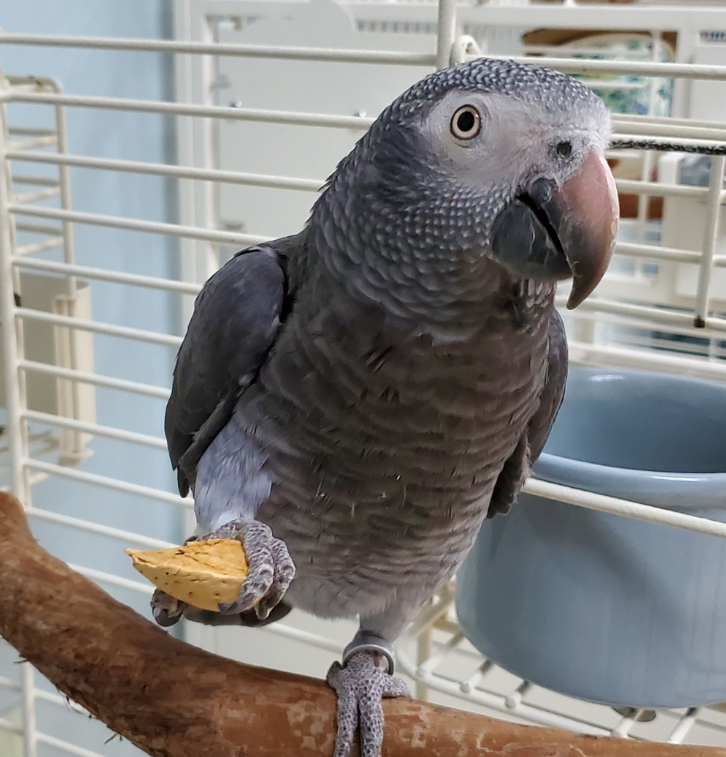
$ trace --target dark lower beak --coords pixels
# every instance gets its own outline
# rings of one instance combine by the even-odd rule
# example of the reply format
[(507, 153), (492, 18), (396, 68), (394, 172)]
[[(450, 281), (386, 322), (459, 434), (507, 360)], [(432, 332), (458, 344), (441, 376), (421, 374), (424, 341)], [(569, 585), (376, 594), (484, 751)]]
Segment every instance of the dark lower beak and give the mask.
[(575, 308), (594, 290), (605, 272), (613, 251), (618, 223), (618, 199), (612, 174), (603, 157), (593, 151), (584, 160), (578, 172), (559, 187), (551, 181), (539, 179), (525, 192), (520, 194), (496, 219), (493, 227), (492, 246), (495, 259), (517, 276), (528, 279), (553, 281), (573, 277), (573, 284), (567, 307)]

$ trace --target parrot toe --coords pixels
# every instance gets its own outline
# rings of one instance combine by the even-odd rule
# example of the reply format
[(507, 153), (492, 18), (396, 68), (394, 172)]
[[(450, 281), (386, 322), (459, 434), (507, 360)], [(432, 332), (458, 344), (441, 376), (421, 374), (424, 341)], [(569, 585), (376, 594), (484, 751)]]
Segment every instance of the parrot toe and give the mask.
[(213, 533), (198, 538), (202, 540), (215, 539), (238, 539), (242, 544), (248, 564), (248, 572), (240, 589), (239, 598), (233, 603), (219, 603), (219, 612), (228, 615), (237, 615), (253, 608), (258, 618), (263, 621), (280, 602), (295, 574), (295, 567), (284, 542), (275, 538), (267, 525), (256, 521), (246, 521), (240, 520), (228, 523)]
[(157, 624), (163, 627), (169, 627), (175, 625), (184, 615), (187, 604), (170, 596), (170, 595), (160, 589), (155, 589), (150, 603), (153, 617)]
[(271, 624), (286, 616), (293, 608), (283, 601), (277, 604), (266, 618), (260, 619), (253, 608), (234, 615), (200, 609), (188, 605), (184, 611), (185, 619), (206, 625), (217, 626), (239, 626), (260, 628)]
[(411, 696), (410, 691), (403, 680), (392, 675), (377, 666), (377, 653), (367, 651), (360, 651), (353, 654), (344, 666), (337, 662), (333, 663), (327, 674), (327, 682), (335, 691), (338, 697), (337, 718), (337, 733), (334, 757), (348, 757), (351, 751), (355, 732), (359, 731), (361, 757), (380, 757), (383, 742), (384, 720), (381, 699), (385, 697)]

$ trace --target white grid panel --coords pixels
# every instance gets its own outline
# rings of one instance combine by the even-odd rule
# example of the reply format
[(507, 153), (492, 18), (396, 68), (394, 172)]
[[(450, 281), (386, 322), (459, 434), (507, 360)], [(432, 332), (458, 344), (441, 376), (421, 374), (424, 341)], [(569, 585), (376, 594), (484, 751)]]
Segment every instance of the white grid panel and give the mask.
[[(369, 116), (221, 106), (192, 76), (184, 80), (188, 98), (182, 101), (66, 93), (52, 78), (13, 76), (0, 88), (3, 128), (0, 132), (0, 313), (3, 337), (8, 486), (22, 498), (36, 528), (44, 524), (82, 534), (120, 551), (131, 543), (153, 548), (170, 543), (141, 519), (124, 528), (89, 508), (63, 510), (48, 504), (48, 482), (67, 482), (71, 496), (91, 498), (112, 493), (127, 495), (139, 506), (187, 514), (192, 502), (176, 495), (170, 474), (165, 485), (136, 477), (133, 470), (111, 474), (88, 471), (83, 459), (102, 440), (164, 454), (165, 444), (159, 433), (168, 384), (103, 373), (81, 363), (80, 335), (94, 334), (94, 348), (121, 341), (168, 366), (180, 341), (180, 324), (170, 322), (165, 329), (93, 319), (79, 305), (79, 281), (144, 290), (167, 296), (164, 305), (188, 313), (191, 299), (222, 249), (254, 244), (267, 236), (218, 228), (213, 206), (214, 186), (233, 185), (308, 193), (311, 202), (323, 179), (225, 170), (215, 165), (213, 124), (228, 121), (354, 131), (358, 135), (373, 121)], [(726, 362), (716, 358), (653, 351), (648, 345), (617, 345), (582, 336), (588, 323), (614, 323), (718, 340), (726, 329), (726, 317), (713, 305), (712, 272), (726, 266), (726, 255), (718, 252), (720, 209), (726, 200), (723, 185), (726, 126), (685, 118), (615, 115), (615, 139), (646, 142), (663, 148), (714, 152), (708, 188), (641, 180), (618, 180), (619, 190), (640, 195), (698, 199), (707, 205), (701, 250), (670, 248), (643, 241), (618, 243), (617, 254), (639, 260), (698, 265), (698, 288), (693, 301), (654, 308), (618, 296), (623, 282), (613, 277), (587, 302), (573, 328), (572, 352), (581, 360), (635, 365), (720, 379), (726, 378)], [(424, 611), (400, 645), (404, 670), (419, 682), (418, 694), (452, 696), (468, 705), (523, 720), (592, 732), (661, 740), (726, 744), (725, 722), (718, 712), (706, 709), (659, 715), (656, 728), (637, 723), (638, 713), (616, 717), (610, 709), (559, 698), (557, 709), (531, 702), (537, 691), (526, 682), (508, 680), (467, 648), (450, 613), (451, 597), (446, 593)], [(437, 6), (413, 4), (389, 5), (346, 3), (359, 23), (395, 24), (400, 20), (438, 30), (435, 54), (394, 51), (396, 36), (391, 34), (391, 51), (217, 43), (213, 31), (220, 17), (238, 18), (240, 3), (188, 3), (183, 8), (209, 8), (187, 24), (199, 40), (120, 39), (9, 34), (0, 36), (0, 62), (4, 45), (120, 51), (127, 55), (176, 55), (177, 69), (209, 66), (221, 57), (383, 66), (431, 67), (469, 58), (476, 52), (476, 40), (457, 34), (494, 24), (522, 25), (513, 8), (459, 8), (444, 0)], [(145, 114), (152, 118), (176, 118), (183, 155), (185, 132), (195, 141), (201, 129), (203, 146), (184, 165), (69, 152), (69, 122), (77, 110)], [(130, 174), (177, 182), (182, 209), (190, 191), (198, 209), (179, 220), (151, 220), (107, 211), (79, 209), (71, 203), (73, 170), (107, 175)], [(20, 722), (0, 716), (0, 727), (22, 736), (25, 757), (43, 753), (88, 755), (134, 753), (133, 748), (95, 741), (94, 749), (59, 738), (44, 725), (53, 721), (44, 707), (65, 705), (25, 664), (16, 676), (0, 677), (0, 689), (20, 696)], [(698, 19), (675, 7), (667, 20), (637, 6), (620, 15), (611, 9), (574, 7), (528, 8), (528, 24), (627, 29), (696, 28), (696, 23), (726, 26), (726, 12), (703, 8)], [(77, 259), (73, 238), (84, 228), (117, 230), (134, 240), (162, 237), (181, 242), (171, 250), (182, 262), (162, 275), (111, 266), (101, 253)], [(724, 524), (531, 480), (528, 491), (599, 510), (724, 537)], [(539, 62), (576, 73), (726, 81), (726, 66), (540, 57)], [(153, 429), (98, 422), (83, 409), (80, 386), (113, 393), (120, 403), (148, 402), (156, 423)], [(55, 301), (51, 310), (16, 302), (15, 293), (26, 294), (21, 274), (53, 276), (62, 283), (65, 309)], [(147, 599), (151, 590), (125, 570), (73, 565), (111, 590)], [(264, 632), (336, 653), (341, 645), (316, 633), (281, 624)], [(54, 378), (59, 398), (55, 414), (34, 407), (29, 387), (33, 376)], [(33, 324), (47, 327), (56, 348), (54, 360), (30, 357), (25, 334)], [(253, 18), (268, 11), (264, 4), (244, 3), (245, 13)], [(59, 343), (68, 346), (67, 360), (59, 359)]]

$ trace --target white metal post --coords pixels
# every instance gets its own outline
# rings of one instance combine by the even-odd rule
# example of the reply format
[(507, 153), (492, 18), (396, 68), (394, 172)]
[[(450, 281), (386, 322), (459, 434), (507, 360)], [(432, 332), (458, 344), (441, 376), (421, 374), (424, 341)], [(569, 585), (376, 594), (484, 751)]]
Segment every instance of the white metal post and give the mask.
[[(217, 166), (216, 146), (217, 142), (217, 123), (212, 119), (202, 119), (200, 125), (203, 135), (202, 141), (203, 149), (202, 159), (204, 168), (210, 169)], [(202, 91), (203, 103), (208, 106), (213, 106), (215, 102), (215, 58), (209, 55), (200, 57), (203, 87)], [(211, 182), (202, 182), (200, 188), (203, 193), (204, 227), (211, 229), (219, 228), (215, 185)], [(200, 283), (207, 279), (221, 265), (219, 256), (220, 246), (210, 241), (202, 246), (206, 253), (202, 270)], [(216, 43), (213, 18), (206, 17), (200, 27), (204, 42), (208, 44)]]
[[(648, 212), (651, 196), (642, 192), (638, 197), (637, 224), (637, 233), (636, 238), (639, 243), (645, 243), (648, 220)], [(641, 182), (650, 182), (655, 160), (655, 154), (651, 151), (641, 151)], [(659, 79), (653, 76), (649, 82), (648, 115), (654, 115)], [(661, 47), (661, 32), (657, 30), (651, 32), (651, 59), (654, 63), (658, 63)], [(642, 270), (643, 263), (639, 266)]]
[(36, 757), (37, 753), (37, 735), (34, 678), (35, 673), (33, 668), (29, 662), (26, 661), (22, 663), (21, 675), (22, 698), (23, 753), (25, 757)]
[[(58, 379), (59, 410), (74, 418), (79, 417), (81, 410), (80, 383), (71, 381), (67, 382)], [(61, 446), (65, 458), (71, 461), (83, 460), (84, 455), (84, 433), (60, 430)], [(78, 369), (76, 362), (78, 352), (77, 332), (73, 329), (55, 331), (59, 335), (57, 348), (66, 350), (66, 362), (71, 369)], [(57, 140), (57, 150), (60, 155), (66, 155), (68, 151), (66, 116), (66, 108), (60, 104), (55, 106)], [(75, 275), (67, 275), (65, 279), (66, 283), (66, 301), (59, 304), (63, 312), (71, 316), (77, 316), (77, 298), (78, 294), (77, 279)], [(61, 209), (71, 210), (71, 201), (69, 165), (60, 163), (59, 169)], [(63, 250), (64, 262), (70, 265), (75, 263), (73, 235), (73, 223), (65, 219), (62, 223), (63, 235)], [(54, 82), (52, 86), (57, 93), (62, 93), (62, 87)]]
[(23, 472), (27, 451), (24, 447), (20, 431), (22, 426), (23, 398), (20, 391), (19, 347), (12, 259), (13, 255), (14, 219), (10, 210), (10, 174), (8, 162), (5, 158), (8, 136), (6, 97), (9, 90), (0, 74), (0, 99), (2, 103), (0, 110), (0, 315), (4, 350), (3, 363), (5, 382), (7, 421), (7, 432), (11, 466), (10, 490), (24, 503), (26, 492)]
[[(15, 315), (16, 308), (12, 250), (14, 238), (14, 220), (9, 210), (11, 183), (9, 165), (5, 155), (9, 133), (6, 102), (9, 91), (9, 84), (0, 70), (0, 322), (3, 344), (3, 366), (5, 382), (5, 400), (7, 416), (6, 431), (10, 457), (10, 489), (23, 503), (27, 503), (27, 490), (24, 464), (27, 456), (27, 443), (26, 426), (22, 416), (24, 408), (24, 394), (21, 390), (18, 342), (18, 326)], [(34, 683), (34, 672), (29, 663), (23, 663), (21, 678), (23, 734), (24, 738), (24, 757), (36, 757), (37, 750)]]
[(439, 0), (438, 9), (438, 22), (436, 64), (437, 69), (447, 68), (450, 65), (452, 48), (454, 44), (456, 36), (456, 9), (455, 0)]
[(713, 269), (713, 260), (718, 240), (722, 190), (726, 165), (726, 156), (721, 155), (712, 157), (709, 190), (706, 207), (706, 215), (704, 227), (704, 237), (697, 289), (694, 325), (700, 328), (705, 327), (709, 306), (710, 287)]

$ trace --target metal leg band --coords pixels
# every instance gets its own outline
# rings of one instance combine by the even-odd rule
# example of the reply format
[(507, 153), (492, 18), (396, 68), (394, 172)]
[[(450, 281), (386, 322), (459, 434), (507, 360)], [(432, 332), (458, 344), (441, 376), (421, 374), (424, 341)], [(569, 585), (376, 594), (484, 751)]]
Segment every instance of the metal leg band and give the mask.
[(381, 637), (359, 631), (356, 635), (353, 640), (345, 649), (343, 653), (342, 662), (344, 667), (354, 654), (362, 651), (373, 652), (382, 656), (387, 661), (387, 673), (393, 675), (395, 668), (395, 654), (391, 645)]

